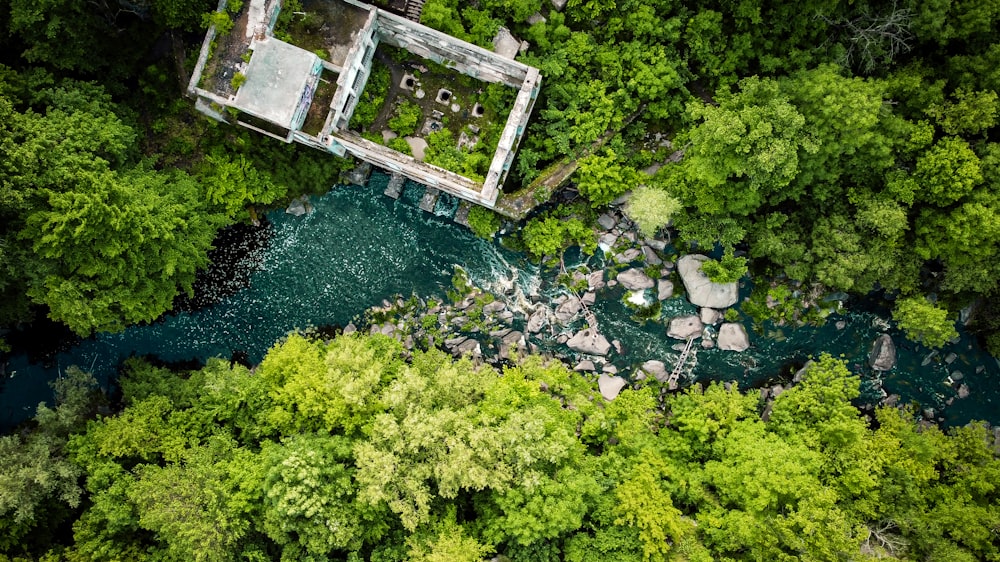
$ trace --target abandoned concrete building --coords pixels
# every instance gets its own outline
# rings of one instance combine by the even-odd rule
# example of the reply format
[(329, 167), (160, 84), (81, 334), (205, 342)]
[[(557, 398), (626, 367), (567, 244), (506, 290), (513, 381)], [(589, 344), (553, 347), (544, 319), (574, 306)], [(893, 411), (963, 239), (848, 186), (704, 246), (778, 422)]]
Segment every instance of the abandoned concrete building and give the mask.
[[(320, 48), (309, 49), (277, 39), (274, 29), (281, 9), (282, 0), (245, 0), (237, 10), (227, 10), (226, 0), (221, 0), (218, 14), (229, 14), (233, 25), (213, 25), (208, 32), (188, 89), (200, 111), (220, 121), (232, 122), (287, 142), (297, 142), (340, 156), (350, 155), (388, 171), (402, 182), (402, 177), (491, 209), (495, 207), (540, 88), (541, 78), (537, 69), (444, 34), (384, 10), (353, 0), (313, 0), (324, 3), (326, 39)], [(481, 85), (460, 99), (445, 87), (426, 93), (419, 88), (419, 71), (405, 74), (393, 88), (440, 104), (438, 108), (420, 115), (422, 133), (440, 128), (440, 121), (464, 121), (470, 136), (480, 128), (473, 122), (485, 112), (474, 95), (490, 84), (501, 84), (513, 90), (509, 113), (495, 125), (496, 148), (479, 178), (471, 178), (421, 160), (426, 143), (417, 132), (405, 139), (413, 149), (411, 155), (390, 148), (348, 128), (371, 73), (378, 45), (394, 47), (468, 77), (463, 80)], [(463, 131), (458, 145), (473, 143)], [(387, 139), (396, 135), (386, 130)]]

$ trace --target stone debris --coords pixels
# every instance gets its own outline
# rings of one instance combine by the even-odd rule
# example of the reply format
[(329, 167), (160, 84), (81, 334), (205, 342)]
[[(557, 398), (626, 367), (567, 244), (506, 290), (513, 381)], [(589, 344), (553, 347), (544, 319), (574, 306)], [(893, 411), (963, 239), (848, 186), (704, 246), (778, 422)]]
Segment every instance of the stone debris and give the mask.
[(557, 307), (554, 313), (555, 318), (560, 324), (567, 325), (578, 315), (582, 308), (580, 301), (574, 297), (567, 299)]
[(286, 214), (290, 214), (297, 217), (307, 214), (311, 208), (308, 201), (308, 196), (304, 195), (302, 196), (291, 201), (291, 202), (286, 209)]
[(603, 213), (598, 217), (597, 222), (598, 224), (603, 230), (608, 231), (612, 230), (617, 224), (617, 221), (614, 217), (607, 213)]
[(673, 296), (674, 286), (672, 281), (665, 279), (661, 279), (657, 281), (657, 298), (661, 301), (669, 299)]
[(525, 328), (528, 333), (538, 333), (546, 323), (546, 315), (544, 309), (540, 308), (533, 313), (529, 317)]
[(636, 248), (627, 248), (624, 252), (615, 255), (615, 260), (618, 262), (623, 264), (632, 262), (638, 260), (639, 257), (642, 256), (642, 252)]
[(520, 49), (521, 43), (518, 39), (516, 39), (506, 27), (501, 27), (497, 32), (493, 40), (494, 52), (503, 57), (510, 59), (514, 59)]
[(594, 362), (590, 360), (581, 360), (573, 369), (574, 371), (579, 372), (592, 372), (596, 370)]
[(617, 241), (618, 237), (614, 234), (610, 233), (606, 233), (601, 235), (598, 239), (598, 245), (602, 251), (602, 252), (606, 253), (610, 252), (615, 245)]
[(662, 260), (656, 253), (653, 249), (648, 246), (642, 245), (642, 251), (643, 255), (646, 262), (651, 265), (658, 265), (662, 264)]
[(702, 323), (706, 325), (714, 325), (722, 321), (723, 315), (721, 311), (706, 307), (702, 307), (699, 312)]
[(651, 376), (660, 382), (666, 381), (669, 376), (664, 363), (658, 360), (648, 360), (642, 364), (641, 369), (647, 376)]
[(593, 272), (588, 275), (587, 279), (588, 283), (588, 287), (590, 291), (596, 291), (601, 289), (605, 287), (604, 274), (604, 270), (599, 270)]

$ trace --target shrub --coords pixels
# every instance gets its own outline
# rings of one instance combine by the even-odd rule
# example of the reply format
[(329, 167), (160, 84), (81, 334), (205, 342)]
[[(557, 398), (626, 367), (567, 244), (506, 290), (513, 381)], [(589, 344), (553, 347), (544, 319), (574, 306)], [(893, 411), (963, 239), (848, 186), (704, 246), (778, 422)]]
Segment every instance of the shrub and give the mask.
[(422, 109), (417, 105), (411, 102), (407, 101), (399, 106), (395, 115), (387, 122), (390, 129), (397, 133), (400, 137), (409, 136), (415, 133), (423, 115)]
[(491, 239), (499, 229), (501, 225), (501, 219), (498, 214), (487, 208), (476, 205), (471, 208), (468, 217), (469, 226), (473, 233), (482, 238)]
[(231, 85), (234, 90), (238, 90), (247, 80), (247, 76), (240, 72), (236, 72), (233, 76), (231, 80)]
[(727, 252), (720, 260), (709, 260), (702, 263), (701, 271), (705, 273), (712, 282), (719, 283), (729, 283), (736, 282), (746, 274), (748, 270), (746, 258), (736, 257), (731, 252)]

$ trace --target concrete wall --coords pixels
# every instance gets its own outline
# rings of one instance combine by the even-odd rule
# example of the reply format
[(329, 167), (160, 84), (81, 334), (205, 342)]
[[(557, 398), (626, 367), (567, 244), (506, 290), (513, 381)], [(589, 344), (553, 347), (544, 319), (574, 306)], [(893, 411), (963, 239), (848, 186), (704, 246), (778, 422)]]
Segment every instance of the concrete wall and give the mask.
[(530, 68), (520, 88), (516, 99), (498, 143), (498, 146), (483, 186), (483, 196), (488, 197), (495, 201), (512, 165), (513, 160), (528, 123), (532, 109), (541, 86), (541, 77), (539, 71), (534, 68)]
[(376, 34), (376, 10), (372, 8), (364, 25), (359, 32), (355, 43), (348, 52), (343, 68), (338, 77), (337, 84), (337, 90), (331, 103), (331, 112), (323, 132), (327, 134), (333, 131), (346, 129), (366, 84), (371, 71), (371, 62), (378, 44), (379, 39)]
[(378, 10), (378, 23), (380, 39), (388, 44), (399, 47), (465, 74), (486, 82), (503, 83), (511, 87), (519, 88), (531, 67), (500, 56), (492, 52), (385, 11)]
[(416, 160), (412, 157), (367, 140), (352, 132), (346, 131), (335, 135), (334, 140), (344, 146), (348, 152), (358, 158), (390, 171), (400, 173), (406, 177), (424, 185), (431, 186), (457, 197), (491, 208), (493, 207), (495, 198), (486, 197), (481, 192), (481, 186), (468, 178), (438, 167)]

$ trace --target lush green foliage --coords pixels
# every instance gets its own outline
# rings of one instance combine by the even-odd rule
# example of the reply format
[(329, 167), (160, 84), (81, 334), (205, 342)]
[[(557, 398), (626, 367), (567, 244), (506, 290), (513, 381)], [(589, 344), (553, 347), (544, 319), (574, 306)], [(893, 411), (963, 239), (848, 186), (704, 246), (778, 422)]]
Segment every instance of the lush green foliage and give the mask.
[(397, 108), (394, 116), (388, 120), (388, 127), (400, 137), (410, 136), (416, 131), (423, 114), (421, 108), (417, 105), (408, 101), (403, 103)]
[(647, 237), (652, 237), (662, 228), (669, 224), (673, 215), (681, 209), (681, 203), (666, 190), (650, 186), (642, 185), (635, 189), (629, 198), (624, 210), (628, 217), (634, 221), (642, 234)]
[(893, 318), (905, 332), (909, 339), (920, 342), (929, 347), (941, 347), (950, 340), (958, 336), (955, 326), (955, 320), (947, 309), (938, 307), (921, 297), (909, 297), (897, 299), (893, 312)]
[(712, 282), (719, 283), (732, 283), (737, 281), (747, 274), (747, 258), (735, 257), (731, 251), (727, 251), (720, 260), (709, 259), (701, 264), (701, 269)]
[(469, 226), (473, 233), (480, 237), (487, 239), (492, 239), (501, 226), (501, 219), (500, 215), (489, 209), (476, 205), (469, 208), (468, 220)]
[[(349, 336), (322, 343), (294, 335), (272, 349), (255, 373), (219, 359), (183, 376), (133, 359), (122, 382), (124, 410), (83, 425), (91, 399), (87, 379), (77, 371), (64, 383), (57, 408), (39, 408), (38, 427), (24, 436), (3, 438), (0, 553), (33, 556), (58, 548), (66, 560), (236, 560), (481, 560), (498, 552), (514, 560), (607, 560), (950, 559), (992, 559), (1000, 554), (995, 528), (1000, 516), (1000, 467), (983, 426), (960, 427), (949, 434), (916, 424), (906, 412), (881, 409), (874, 430), (849, 402), (859, 395), (859, 382), (840, 361), (824, 356), (810, 366), (802, 382), (776, 398), (764, 423), (756, 391), (745, 395), (717, 384), (693, 388), (658, 403), (655, 386), (625, 391), (611, 403), (601, 399), (593, 384), (560, 364), (534, 357), (500, 372), (434, 351), (418, 352), (406, 361), (401, 344), (383, 336)], [(72, 539), (63, 543), (50, 533), (67, 517), (73, 521)]]

